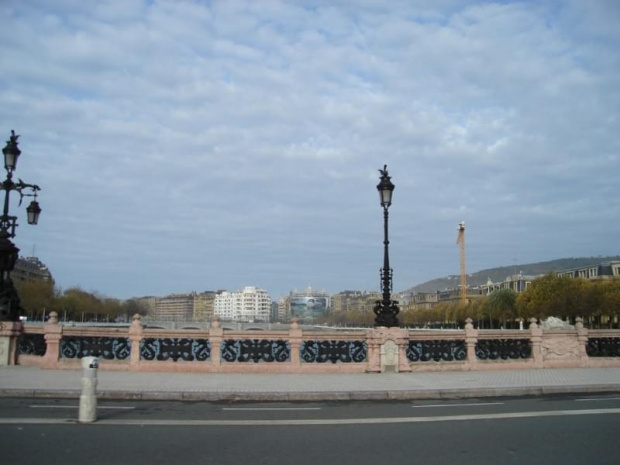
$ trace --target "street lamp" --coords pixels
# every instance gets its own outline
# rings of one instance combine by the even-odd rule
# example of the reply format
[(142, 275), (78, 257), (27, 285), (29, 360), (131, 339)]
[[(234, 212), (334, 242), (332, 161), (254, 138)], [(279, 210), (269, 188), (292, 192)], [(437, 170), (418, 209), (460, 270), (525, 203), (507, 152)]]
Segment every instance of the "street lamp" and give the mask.
[(380, 203), (384, 211), (384, 262), (383, 267), (380, 271), (381, 277), (382, 300), (377, 300), (374, 309), (375, 317), (375, 326), (392, 327), (399, 327), (397, 315), (399, 312), (398, 301), (391, 300), (392, 282), (392, 277), (393, 271), (390, 267), (389, 262), (388, 218), (388, 209), (391, 204), (392, 194), (395, 187), (391, 181), (387, 169), (387, 165), (384, 165), (384, 169), (379, 171), (381, 174), (380, 182), (377, 186), (380, 197)]
[(2, 151), (4, 156), (4, 164), (7, 175), (6, 179), (0, 183), (0, 190), (5, 190), (4, 206), (2, 216), (0, 216), (0, 321), (18, 321), (20, 311), (20, 299), (10, 276), (18, 257), (19, 249), (9, 240), (16, 236), (17, 217), (9, 215), (9, 207), (10, 193), (16, 190), (20, 195), (20, 206), (24, 197), (35, 197), (27, 208), (27, 219), (29, 224), (37, 225), (41, 209), (36, 199), (37, 193), (40, 189), (37, 185), (24, 183), (20, 178), (17, 182), (13, 182), (13, 176), (21, 151), (18, 146), (18, 137), (12, 129), (10, 137)]

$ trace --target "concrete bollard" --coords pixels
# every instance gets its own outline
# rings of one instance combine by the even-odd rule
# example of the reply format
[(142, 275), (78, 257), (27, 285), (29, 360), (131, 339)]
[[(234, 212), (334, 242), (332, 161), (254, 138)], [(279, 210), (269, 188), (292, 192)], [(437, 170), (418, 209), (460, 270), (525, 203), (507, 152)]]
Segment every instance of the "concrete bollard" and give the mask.
[(82, 389), (82, 393), (80, 397), (79, 412), (79, 422), (83, 423), (94, 422), (97, 418), (97, 397), (96, 393), (97, 383), (97, 370), (99, 365), (99, 361), (97, 357), (84, 357), (82, 360), (83, 376), (81, 380)]

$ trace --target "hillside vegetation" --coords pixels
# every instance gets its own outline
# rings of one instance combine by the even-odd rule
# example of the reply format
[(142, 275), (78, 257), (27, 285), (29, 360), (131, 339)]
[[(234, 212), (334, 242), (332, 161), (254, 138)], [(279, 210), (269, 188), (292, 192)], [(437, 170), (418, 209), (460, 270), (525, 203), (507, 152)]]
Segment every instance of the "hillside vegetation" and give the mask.
[[(614, 260), (620, 260), (620, 256), (600, 257), (565, 258), (544, 262), (506, 266), (482, 270), (468, 275), (467, 280), (468, 286), (476, 286), (485, 284), (489, 278), (493, 282), (500, 282), (506, 280), (507, 277), (517, 273), (521, 273), (526, 276), (531, 276), (542, 275), (552, 272), (568, 269), (598, 264), (602, 262)], [(406, 291), (423, 292), (434, 292), (458, 287), (460, 279), (458, 275), (453, 275), (445, 277), (434, 279), (418, 285), (414, 286)]]

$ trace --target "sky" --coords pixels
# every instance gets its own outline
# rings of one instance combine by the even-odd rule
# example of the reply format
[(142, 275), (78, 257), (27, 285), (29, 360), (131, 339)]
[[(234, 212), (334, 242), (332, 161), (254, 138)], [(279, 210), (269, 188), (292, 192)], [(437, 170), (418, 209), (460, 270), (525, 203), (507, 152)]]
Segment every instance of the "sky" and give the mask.
[(487, 1), (441, 0), (280, 1), (64, 0), (1, 0), (0, 9), (0, 136), (7, 140), (13, 128), (19, 136), (21, 154), (15, 176), (41, 187), (39, 201), (43, 211), (37, 227), (26, 224), (24, 207), (12, 196), (10, 211), (21, 219), (15, 242), (24, 257), (35, 254), (49, 267), (60, 288), (76, 287), (118, 298), (259, 286), (275, 298), (309, 286), (332, 293), (348, 289), (379, 291), (383, 251), (383, 214), (376, 188), (385, 163), (396, 187), (389, 213), (390, 260), (396, 292), (435, 278), (459, 273), (458, 222), (466, 221), (467, 271), (563, 258), (617, 255), (618, 248), (620, 151), (620, 3), (615, 0)]

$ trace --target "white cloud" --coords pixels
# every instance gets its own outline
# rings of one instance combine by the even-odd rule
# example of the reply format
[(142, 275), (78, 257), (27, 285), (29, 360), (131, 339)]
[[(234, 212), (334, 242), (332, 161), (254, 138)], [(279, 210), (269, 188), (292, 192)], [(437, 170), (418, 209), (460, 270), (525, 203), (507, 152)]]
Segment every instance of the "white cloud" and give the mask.
[(580, 2), (394, 2), (389, 5), (368, 0), (353, 6), (329, 2), (157, 1), (64, 2), (7, 1), (0, 8), (0, 20), (11, 26), (0, 31), (0, 114), (7, 127), (23, 135), (19, 175), (41, 185), (44, 212), (39, 228), (20, 227), (18, 242), (27, 250), (33, 242), (62, 285), (80, 285), (120, 297), (207, 288), (238, 288), (258, 281), (274, 295), (309, 284), (332, 291), (355, 287), (377, 288), (375, 268), (380, 266), (382, 223), (375, 188), (378, 168), (387, 163), (397, 187), (391, 213), (396, 290), (458, 269), (453, 233), (458, 222), (465, 219), (472, 229), (471, 263), (481, 267), (564, 256), (618, 253), (606, 227), (592, 228), (588, 221), (614, 223), (620, 206), (614, 197), (618, 168), (618, 34), (613, 25), (619, 9), (610, 1), (584, 9)]

